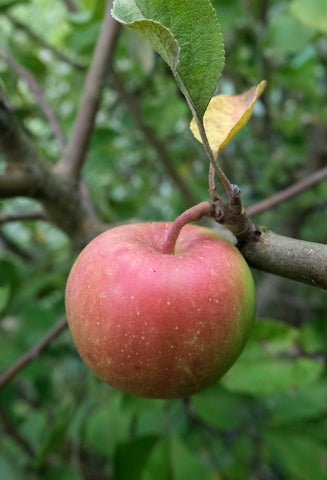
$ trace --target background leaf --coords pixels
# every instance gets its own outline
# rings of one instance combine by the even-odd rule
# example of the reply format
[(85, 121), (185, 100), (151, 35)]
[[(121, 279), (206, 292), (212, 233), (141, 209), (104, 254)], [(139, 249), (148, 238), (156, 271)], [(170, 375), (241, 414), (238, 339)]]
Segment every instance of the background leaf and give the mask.
[(293, 0), (290, 5), (291, 12), (304, 24), (322, 33), (327, 33), (327, 5), (326, 1), (322, 0), (312, 0), (309, 2), (305, 0)]
[(150, 436), (148, 437), (141, 437), (127, 443), (119, 445), (116, 451), (114, 459), (115, 477), (116, 480), (129, 480), (132, 478), (136, 480), (141, 480), (144, 467), (154, 447), (157, 438)]
[(321, 359), (302, 358), (295, 355), (297, 347), (297, 336), (294, 336), (294, 329), (286, 326), (281, 326), (277, 323), (268, 322), (266, 327), (265, 322), (260, 322), (253, 328), (253, 335), (238, 361), (224, 377), (221, 382), (229, 391), (260, 395), (264, 395), (285, 390), (291, 390), (308, 386), (320, 378), (325, 369)]

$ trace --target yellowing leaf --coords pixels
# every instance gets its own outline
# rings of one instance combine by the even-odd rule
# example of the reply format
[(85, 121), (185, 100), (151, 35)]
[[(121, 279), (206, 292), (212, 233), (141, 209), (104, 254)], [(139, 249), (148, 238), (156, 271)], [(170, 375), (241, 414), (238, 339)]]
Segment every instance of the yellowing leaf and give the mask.
[[(239, 95), (219, 95), (212, 98), (208, 106), (203, 119), (204, 126), (209, 144), (216, 159), (219, 153), (237, 132), (246, 124), (250, 117), (256, 101), (262, 93), (266, 85), (266, 81), (262, 81), (258, 85), (251, 88), (245, 92)], [(196, 139), (202, 143), (201, 137), (194, 118), (189, 126)]]

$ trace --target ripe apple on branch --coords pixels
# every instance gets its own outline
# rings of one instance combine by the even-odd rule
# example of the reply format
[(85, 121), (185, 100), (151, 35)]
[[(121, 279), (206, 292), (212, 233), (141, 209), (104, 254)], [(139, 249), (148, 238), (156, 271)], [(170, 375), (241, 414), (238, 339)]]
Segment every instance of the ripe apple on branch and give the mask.
[[(194, 135), (202, 144), (209, 162), (209, 190), (211, 201), (205, 201), (187, 210), (174, 223), (144, 223), (113, 228), (93, 239), (80, 254), (71, 271), (66, 288), (66, 309), (69, 326), (79, 353), (91, 370), (106, 383), (128, 393), (151, 398), (179, 398), (198, 393), (219, 379), (232, 365), (240, 354), (250, 333), (255, 317), (255, 296), (253, 280), (246, 262), (239, 250), (251, 243), (252, 247), (265, 233), (256, 227), (243, 210), (239, 187), (231, 183), (217, 162), (218, 154), (250, 117), (256, 101), (266, 87), (264, 81), (240, 95), (213, 95), (224, 64), (224, 46), (217, 17), (209, 1), (185, 0), (164, 2), (124, 0), (115, 0), (112, 14), (115, 19), (146, 38), (169, 65), (193, 115), (190, 127)], [(209, 217), (230, 230), (236, 238), (236, 246), (209, 229), (188, 224), (204, 217)], [(216, 191), (216, 176), (224, 191), (224, 198)]]
[[(131, 394), (155, 398), (175, 398), (188, 396), (197, 393), (217, 380), (229, 369), (241, 352), (249, 335), (255, 316), (255, 292), (251, 273), (243, 257), (234, 245), (209, 229), (185, 224), (197, 221), (206, 216), (228, 225), (240, 243), (245, 236), (259, 234), (242, 210), (239, 187), (231, 184), (216, 161), (219, 152), (249, 118), (255, 101), (265, 86), (264, 82), (242, 95), (233, 97), (225, 95), (214, 97), (203, 114), (217, 82), (217, 76), (208, 83), (206, 96), (188, 79), (185, 71), (179, 69), (188, 53), (186, 47), (175, 48), (166, 43), (158, 47), (158, 41), (163, 27), (168, 40), (172, 34), (163, 23), (155, 26), (159, 31), (147, 33), (147, 26), (163, 19), (148, 11), (155, 16), (144, 20), (146, 26), (140, 32), (149, 39), (165, 60), (170, 48), (169, 64), (193, 114), (191, 128), (196, 138), (202, 142), (210, 162), (209, 189), (212, 202), (203, 202), (187, 210), (173, 223), (147, 223), (117, 227), (98, 236), (82, 252), (73, 266), (66, 286), (66, 311), (71, 333), (81, 356), (93, 372), (107, 383)], [(210, 62), (216, 64), (215, 73), (220, 75), (222, 43), (218, 22), (215, 33), (217, 43)], [(218, 197), (215, 186), (215, 173), (219, 177), (229, 198), (227, 202)], [(122, 22), (124, 13), (124, 2), (115, 1), (113, 15)], [(214, 24), (217, 20), (207, 3), (204, 10)], [(197, 68), (198, 58), (194, 66), (188, 65), (190, 70)], [(172, 6), (171, 15), (177, 14)], [(133, 29), (133, 21), (129, 21), (129, 26)]]

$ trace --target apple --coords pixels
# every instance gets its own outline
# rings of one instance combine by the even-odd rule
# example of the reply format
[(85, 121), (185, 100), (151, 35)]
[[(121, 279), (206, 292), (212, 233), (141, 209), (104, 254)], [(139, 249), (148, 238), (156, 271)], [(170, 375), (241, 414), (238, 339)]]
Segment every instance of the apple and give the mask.
[(80, 355), (92, 372), (109, 385), (127, 393), (150, 398), (179, 398), (196, 394), (218, 380), (230, 368), (242, 351), (250, 332), (255, 316), (255, 294), (252, 276), (245, 260), (234, 245), (209, 229), (193, 225), (185, 225), (178, 235), (173, 254), (163, 253), (163, 245), (173, 223), (158, 222), (120, 226), (107, 231), (91, 241), (79, 255), (68, 278), (66, 289), (66, 312), (71, 333)]

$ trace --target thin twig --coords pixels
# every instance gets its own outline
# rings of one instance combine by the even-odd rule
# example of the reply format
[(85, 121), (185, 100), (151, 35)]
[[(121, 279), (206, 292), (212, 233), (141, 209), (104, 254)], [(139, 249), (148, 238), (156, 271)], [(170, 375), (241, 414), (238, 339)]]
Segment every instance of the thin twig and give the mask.
[(77, 13), (78, 12), (78, 8), (74, 0), (62, 0), (63, 2), (66, 6), (69, 12), (73, 13)]
[(10, 438), (12, 438), (29, 456), (34, 457), (35, 453), (33, 448), (32, 446), (27, 440), (17, 429), (15, 425), (11, 422), (2, 409), (0, 409), (0, 422), (2, 423), (4, 430)]
[(86, 67), (82, 64), (72, 59), (65, 54), (55, 48), (26, 25), (20, 21), (10, 14), (6, 12), (5, 17), (11, 22), (13, 26), (27, 34), (29, 38), (33, 41), (39, 46), (51, 52), (56, 58), (64, 63), (68, 64), (76, 70), (78, 70), (82, 72), (86, 72)]
[(192, 205), (198, 202), (198, 200), (187, 184), (181, 177), (171, 159), (164, 144), (151, 127), (147, 125), (143, 117), (142, 112), (136, 100), (128, 91), (125, 87), (122, 79), (118, 72), (111, 67), (110, 72), (111, 79), (113, 80), (116, 91), (126, 106), (135, 123), (144, 136), (147, 142), (153, 149), (156, 153), (158, 158), (168, 174), (178, 188), (187, 204)]
[(23, 247), (19, 244), (10, 236), (4, 231), (0, 228), (0, 244), (5, 250), (10, 252), (17, 256), (25, 262), (32, 263), (34, 263), (36, 259), (34, 255), (35, 254), (30, 253), (25, 247)]
[(214, 170), (221, 182), (230, 200), (233, 196), (233, 186), (223, 171), (218, 165), (209, 143), (209, 141), (204, 127), (203, 120), (196, 115), (195, 114), (195, 119), (196, 123), (201, 139), (201, 141), (208, 159), (209, 159), (210, 164)]
[(215, 170), (212, 164), (210, 162), (209, 173), (209, 178), (208, 176), (209, 183), (209, 191), (210, 197), (212, 201), (216, 201), (217, 199), (217, 194), (215, 180)]
[(76, 118), (73, 127), (67, 146), (65, 150), (63, 159), (58, 169), (74, 178), (78, 178), (86, 158), (86, 154), (94, 126), (95, 119), (101, 99), (102, 93), (105, 83), (109, 65), (118, 39), (118, 34), (120, 30), (120, 25), (111, 17), (112, 0), (108, 0), (106, 6), (105, 14), (101, 29), (92, 59), (91, 65), (86, 78), (85, 84)]
[(296, 195), (297, 195), (310, 188), (321, 181), (327, 178), (327, 167), (323, 167), (323, 168), (315, 172), (304, 179), (268, 198), (249, 207), (246, 211), (247, 215), (251, 216), (271, 208)]
[(52, 131), (54, 135), (57, 140), (60, 147), (63, 150), (65, 144), (65, 140), (63, 132), (54, 112), (47, 100), (42, 88), (34, 76), (29, 72), (21, 65), (16, 60), (6, 49), (0, 46), (0, 55), (3, 59), (8, 65), (19, 77), (25, 81), (34, 97), (42, 112), (47, 120)]
[(24, 354), (17, 360), (17, 362), (0, 376), (0, 389), (6, 385), (10, 381), (22, 370), (40, 355), (40, 354), (48, 345), (51, 342), (61, 334), (67, 327), (67, 321), (66, 317), (63, 317), (53, 326), (43, 338)]
[(4, 223), (14, 222), (21, 221), (32, 221), (39, 220), (46, 221), (48, 220), (45, 212), (41, 210), (38, 211), (30, 212), (12, 213), (14, 214), (6, 213), (8, 214), (2, 213), (0, 213), (0, 225)]

